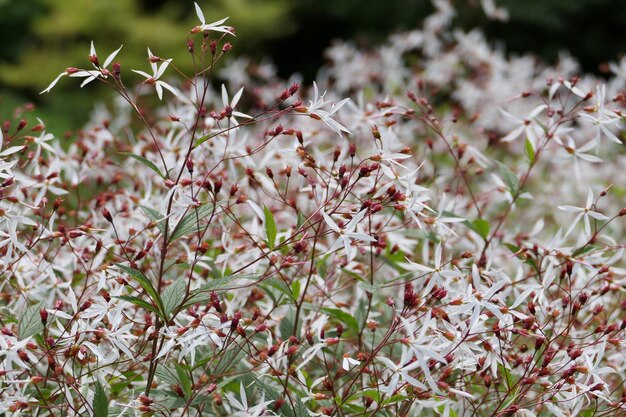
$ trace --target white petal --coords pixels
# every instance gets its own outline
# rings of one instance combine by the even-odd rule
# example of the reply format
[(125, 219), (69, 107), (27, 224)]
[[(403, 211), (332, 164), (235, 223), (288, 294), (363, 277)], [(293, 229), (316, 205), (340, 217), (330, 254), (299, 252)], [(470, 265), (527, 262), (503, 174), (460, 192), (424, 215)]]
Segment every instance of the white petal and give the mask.
[(518, 138), (520, 134), (524, 131), (524, 126), (522, 125), (517, 128), (499, 140), (503, 142), (509, 142), (514, 140)]
[(599, 220), (605, 220), (609, 219), (609, 217), (604, 215), (597, 212), (592, 211), (588, 211), (587, 214), (593, 218)]
[(202, 25), (206, 24), (205, 23), (205, 18), (203, 13), (201, 9), (197, 3), (195, 2), (194, 2), (196, 13), (198, 18)]
[(48, 93), (58, 82), (62, 77), (67, 75), (67, 73), (65, 72), (63, 72), (57, 76), (50, 84), (47, 88), (40, 92), (39, 94)]
[(538, 114), (540, 114), (543, 110), (547, 108), (547, 105), (544, 104), (537, 107), (529, 114), (528, 118), (531, 119), (535, 118)]
[(121, 49), (122, 49), (123, 45), (120, 46), (120, 47), (108, 56), (103, 65), (103, 68), (105, 68), (110, 64)]
[(328, 214), (326, 214), (323, 210), (321, 213), (326, 223), (331, 229), (337, 233), (341, 233), (341, 230)]
[(160, 83), (156, 83), (155, 85), (155, 89), (156, 89), (159, 100), (162, 100), (163, 90), (163, 89)]
[(138, 70), (130, 69), (134, 72), (141, 75), (147, 79), (152, 78), (153, 78), (152, 75), (149, 74), (145, 72)]
[(593, 202), (593, 193), (591, 189), (592, 188), (589, 188), (585, 207), (587, 208), (591, 207), (591, 206)]
[(240, 99), (242, 95), (244, 88), (245, 87), (241, 87), (237, 93), (235, 95), (232, 100), (230, 105), (233, 109), (236, 106)]
[(563, 211), (570, 212), (580, 212), (585, 210), (582, 208), (577, 207), (569, 205), (563, 205), (561, 206), (557, 206), (558, 209)]
[(162, 63), (160, 67), (156, 73), (155, 78), (158, 79), (162, 76), (166, 69), (169, 65), (172, 60), (173, 59), (168, 59)]
[(222, 84), (221, 93), (222, 97), (222, 101), (224, 106), (225, 107), (229, 106), (228, 95), (226, 88), (224, 84)]
[(25, 146), (13, 146), (6, 149), (0, 153), (0, 156), (7, 156), (20, 151), (21, 150), (25, 148)]

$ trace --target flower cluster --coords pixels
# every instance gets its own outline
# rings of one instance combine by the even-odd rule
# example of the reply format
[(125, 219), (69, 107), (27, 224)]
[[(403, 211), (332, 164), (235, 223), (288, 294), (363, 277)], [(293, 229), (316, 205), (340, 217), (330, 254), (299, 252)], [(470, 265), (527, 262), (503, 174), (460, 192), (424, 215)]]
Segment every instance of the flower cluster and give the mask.
[[(577, 63), (565, 56), (557, 66), (544, 66), (528, 56), (509, 58), (490, 48), (479, 32), (463, 32), (450, 26), (455, 12), (448, 0), (438, 0), (423, 29), (396, 35), (375, 50), (363, 51), (346, 42), (328, 49), (329, 62), (310, 89), (278, 78), (270, 64), (253, 65), (241, 58), (225, 62), (235, 31), (222, 20), (209, 24), (196, 4), (200, 25), (191, 29), (186, 44), (197, 70), (179, 82), (168, 79), (176, 63), (147, 52), (152, 73), (132, 70), (145, 79), (132, 89), (114, 51), (101, 66), (93, 44), (89, 58), (93, 69), (67, 68), (44, 92), (66, 76), (107, 83), (120, 95), (112, 109), (100, 108), (74, 141), (63, 145), (40, 124), (3, 122), (0, 152), (0, 265), (1, 271), (0, 412), (8, 416), (50, 415), (277, 416), (608, 416), (626, 412), (624, 221), (624, 185), (617, 174), (626, 168), (622, 124), (626, 95), (624, 63), (611, 65), (614, 76), (606, 83), (590, 75), (576, 75)], [(485, 7), (501, 19), (506, 14), (487, 1)]]

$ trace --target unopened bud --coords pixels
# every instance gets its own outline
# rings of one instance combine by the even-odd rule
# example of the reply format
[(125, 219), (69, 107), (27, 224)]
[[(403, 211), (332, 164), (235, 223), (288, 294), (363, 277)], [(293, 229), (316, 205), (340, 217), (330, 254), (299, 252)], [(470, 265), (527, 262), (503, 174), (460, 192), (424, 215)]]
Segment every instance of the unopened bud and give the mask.
[(109, 222), (112, 223), (113, 221), (111, 214), (106, 207), (102, 209), (102, 214), (105, 219)]

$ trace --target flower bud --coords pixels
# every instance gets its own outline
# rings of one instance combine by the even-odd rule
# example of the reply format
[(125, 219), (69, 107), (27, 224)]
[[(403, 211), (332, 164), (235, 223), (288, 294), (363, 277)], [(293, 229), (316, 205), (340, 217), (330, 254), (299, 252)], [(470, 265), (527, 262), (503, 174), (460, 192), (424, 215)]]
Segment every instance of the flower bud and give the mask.
[(113, 221), (111, 214), (105, 206), (102, 210), (102, 214), (105, 219), (109, 222), (112, 223)]

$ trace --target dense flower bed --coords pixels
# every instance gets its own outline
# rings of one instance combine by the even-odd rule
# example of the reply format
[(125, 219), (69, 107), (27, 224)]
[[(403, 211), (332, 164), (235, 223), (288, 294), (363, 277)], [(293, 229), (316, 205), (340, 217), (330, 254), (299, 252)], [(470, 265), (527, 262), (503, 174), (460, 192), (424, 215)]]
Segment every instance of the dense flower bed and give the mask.
[(0, 410), (6, 415), (345, 416), (612, 416), (625, 412), (625, 330), (624, 209), (626, 157), (622, 137), (626, 61), (610, 65), (614, 75), (606, 82), (589, 75), (577, 75), (576, 61), (564, 55), (557, 67), (544, 66), (529, 56), (509, 58), (487, 45), (479, 31), (465, 33), (450, 27), (454, 11), (447, 1), (435, 1), (437, 10), (420, 30), (394, 35), (386, 44), (368, 52), (340, 42), (327, 51), (329, 62), (311, 87), (276, 78), (272, 66), (239, 59), (221, 64), (236, 38), (224, 20), (208, 24), (196, 5), (200, 25), (191, 30), (187, 46), (197, 72), (176, 78), (176, 63), (148, 52), (150, 72), (136, 71), (145, 81), (132, 89), (123, 80), (131, 74), (123, 65), (123, 48), (103, 59), (92, 44), (90, 69), (67, 68), (46, 91), (68, 78), (106, 82), (120, 94), (115, 109), (99, 109), (76, 141), (64, 146), (43, 125), (4, 122), (1, 152), (1, 256)]

